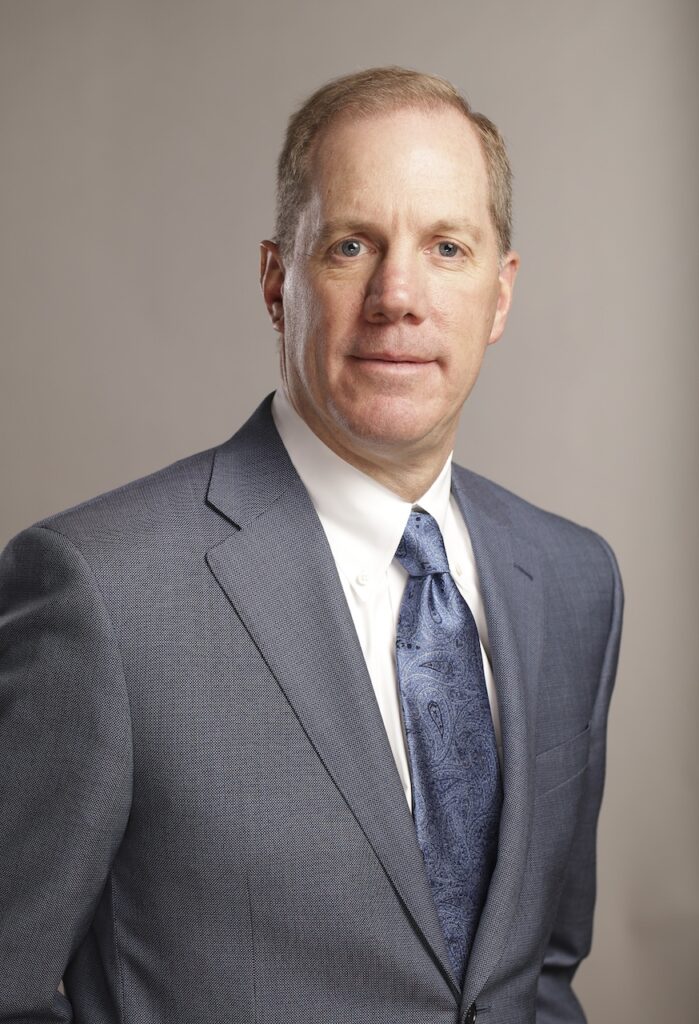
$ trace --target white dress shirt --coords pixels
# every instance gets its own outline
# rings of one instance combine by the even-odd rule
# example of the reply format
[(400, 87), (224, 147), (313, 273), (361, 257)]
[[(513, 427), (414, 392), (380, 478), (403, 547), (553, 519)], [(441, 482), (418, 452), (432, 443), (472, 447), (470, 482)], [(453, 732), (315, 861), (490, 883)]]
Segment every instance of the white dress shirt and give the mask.
[(296, 413), (281, 387), (274, 396), (272, 407), (273, 419), (291, 460), (309, 494), (327, 536), (364, 657), (408, 804), (412, 807), (410, 777), (397, 683), (395, 647), (399, 610), (407, 574), (394, 556), (413, 507), (420, 507), (436, 520), (441, 530), (452, 576), (473, 614), (480, 637), (485, 677), (499, 753), (501, 742), (496, 693), (488, 653), (487, 627), (470, 536), (451, 492), (451, 454), (430, 489), (413, 505), (334, 454)]

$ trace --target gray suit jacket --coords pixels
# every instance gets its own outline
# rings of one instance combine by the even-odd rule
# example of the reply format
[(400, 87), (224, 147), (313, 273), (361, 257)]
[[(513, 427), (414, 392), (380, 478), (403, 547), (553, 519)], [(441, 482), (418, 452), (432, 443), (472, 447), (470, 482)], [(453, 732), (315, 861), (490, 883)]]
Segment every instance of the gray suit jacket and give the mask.
[[(51, 519), (19, 535), (4, 552), (0, 574), (0, 1022), (76, 1021), (92, 1024), (277, 1024), (446, 1024), (475, 1019), (490, 1024), (584, 1020), (568, 983), (589, 946), (594, 895), (595, 832), (603, 782), (605, 726), (618, 649), (622, 596), (610, 549), (594, 534), (543, 512), (465, 470), (455, 468), (453, 487), (473, 541), (482, 586), (503, 730), (504, 799), (497, 864), (461, 993), (454, 981), (408, 810), (353, 625), (322, 528), (273, 426), (267, 401), (231, 441)], [(67, 997), (56, 992), (63, 975)]]

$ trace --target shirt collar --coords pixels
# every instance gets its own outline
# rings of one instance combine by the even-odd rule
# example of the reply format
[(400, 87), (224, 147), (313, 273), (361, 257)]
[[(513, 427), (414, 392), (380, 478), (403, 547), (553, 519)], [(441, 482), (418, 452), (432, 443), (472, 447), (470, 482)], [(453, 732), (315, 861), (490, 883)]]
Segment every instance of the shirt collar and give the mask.
[[(364, 585), (383, 578), (392, 561), (413, 505), (339, 457), (320, 440), (294, 409), (283, 389), (279, 388), (275, 394), (272, 405), (273, 419), (292, 463), (308, 492), (327, 535), (338, 568), (350, 581), (362, 576)], [(424, 495), (415, 504), (430, 513), (444, 531), (450, 495), (451, 475), (451, 453), (437, 478)]]

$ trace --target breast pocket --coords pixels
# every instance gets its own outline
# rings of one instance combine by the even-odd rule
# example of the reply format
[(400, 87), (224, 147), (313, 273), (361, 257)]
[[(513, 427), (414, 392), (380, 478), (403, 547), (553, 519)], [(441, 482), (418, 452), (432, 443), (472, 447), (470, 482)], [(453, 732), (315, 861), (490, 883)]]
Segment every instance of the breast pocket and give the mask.
[(550, 791), (563, 784), (579, 774), (586, 768), (588, 762), (590, 742), (590, 728), (589, 723), (586, 727), (572, 738), (561, 743), (538, 754), (536, 758), (536, 790), (538, 796)]

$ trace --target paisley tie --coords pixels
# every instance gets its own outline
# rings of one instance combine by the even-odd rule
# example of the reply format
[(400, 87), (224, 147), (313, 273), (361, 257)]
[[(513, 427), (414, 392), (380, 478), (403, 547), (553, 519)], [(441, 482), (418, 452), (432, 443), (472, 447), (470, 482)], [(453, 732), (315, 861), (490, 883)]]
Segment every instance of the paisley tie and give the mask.
[(409, 574), (400, 610), (397, 634), (397, 670), (412, 782), (414, 822), (440, 921), (458, 979), (463, 983), (467, 961), (495, 862), (502, 795), (497, 748), (484, 675), (478, 631), (472, 613), (456, 587), (450, 571), (439, 526), (430, 515), (420, 510), (412, 512), (395, 556)]

